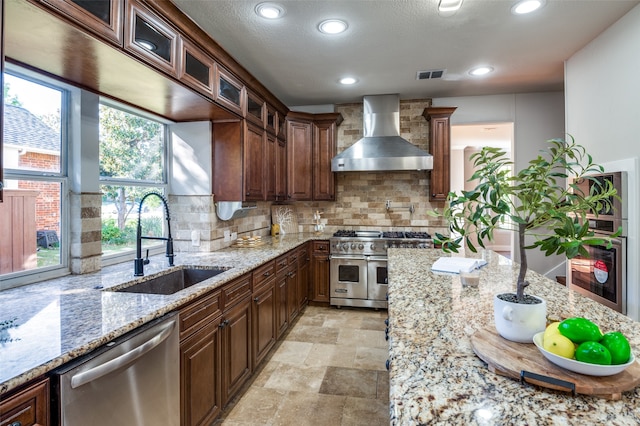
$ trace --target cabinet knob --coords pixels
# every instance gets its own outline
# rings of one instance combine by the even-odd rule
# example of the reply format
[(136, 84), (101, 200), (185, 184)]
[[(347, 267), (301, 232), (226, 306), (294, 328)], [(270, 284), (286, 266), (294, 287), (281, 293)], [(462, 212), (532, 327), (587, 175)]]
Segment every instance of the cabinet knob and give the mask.
[(290, 200), (292, 198), (291, 194), (287, 194), (287, 196)]
[(262, 274), (264, 275), (262, 276), (267, 277), (271, 275), (271, 272), (268, 271)]
[[(22, 426), (22, 423), (20, 421), (16, 421), (12, 423), (7, 425), (8, 426)], [(0, 184), (0, 188), (1, 190), (1, 186)]]
[(254, 300), (254, 302), (259, 302), (259, 297), (255, 297)]
[(249, 196), (250, 194), (250, 192), (248, 192), (247, 191), (246, 196)]

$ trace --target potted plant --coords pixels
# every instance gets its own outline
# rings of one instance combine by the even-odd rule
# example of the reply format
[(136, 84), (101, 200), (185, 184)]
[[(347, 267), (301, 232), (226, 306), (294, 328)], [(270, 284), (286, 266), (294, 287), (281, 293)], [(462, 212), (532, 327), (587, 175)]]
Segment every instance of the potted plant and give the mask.
[[(517, 232), (517, 246), (520, 256), (520, 265), (515, 292), (496, 295), (494, 299), (494, 309), (497, 330), (506, 339), (531, 343), (534, 334), (545, 329), (546, 323), (546, 303), (540, 298), (526, 294), (527, 249), (540, 249), (548, 256), (554, 254), (565, 254), (569, 259), (579, 255), (588, 256), (585, 245), (611, 245), (610, 238), (595, 237), (585, 217), (588, 212), (610, 210), (612, 197), (618, 197), (610, 181), (603, 184), (593, 179), (598, 189), (588, 194), (582, 193), (574, 183), (566, 183), (569, 177), (589, 179), (589, 174), (604, 172), (603, 167), (594, 163), (591, 156), (571, 136), (568, 141), (557, 139), (549, 140), (550, 147), (529, 162), (527, 167), (512, 175), (512, 163), (500, 148), (486, 147), (470, 156), (476, 170), (469, 180), (478, 182), (474, 190), (449, 193), (446, 208), (439, 215), (448, 221), (450, 235), (435, 234), (435, 243), (440, 244), (445, 252), (456, 252), (464, 245), (473, 252), (477, 252), (476, 245), (484, 249), (484, 241), (491, 241), (495, 230), (502, 229)], [(620, 231), (610, 237), (619, 235)]]

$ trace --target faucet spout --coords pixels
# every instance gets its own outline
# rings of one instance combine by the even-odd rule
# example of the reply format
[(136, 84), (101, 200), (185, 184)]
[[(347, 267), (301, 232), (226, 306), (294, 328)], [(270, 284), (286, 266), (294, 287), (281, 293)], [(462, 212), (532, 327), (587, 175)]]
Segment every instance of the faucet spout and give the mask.
[[(143, 259), (142, 256), (142, 239), (161, 240), (166, 241), (166, 256), (168, 259), (169, 266), (174, 266), (174, 261), (173, 240), (171, 235), (169, 207), (166, 198), (160, 194), (155, 192), (150, 192), (143, 196), (139, 205), (137, 226), (136, 233), (136, 257), (134, 260), (134, 276), (144, 276), (144, 264), (149, 264), (149, 258)], [(158, 197), (162, 202), (164, 206), (167, 225), (168, 237), (160, 237), (142, 236), (141, 218), (141, 214), (144, 201), (151, 195)]]

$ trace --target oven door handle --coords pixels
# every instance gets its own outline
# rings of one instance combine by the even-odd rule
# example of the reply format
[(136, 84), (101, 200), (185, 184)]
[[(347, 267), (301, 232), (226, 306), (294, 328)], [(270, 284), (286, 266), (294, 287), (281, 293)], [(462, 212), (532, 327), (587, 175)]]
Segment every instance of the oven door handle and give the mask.
[(362, 256), (358, 256), (338, 255), (330, 255), (329, 258), (331, 260), (362, 260), (366, 257)]
[(389, 259), (385, 256), (365, 256), (366, 260), (369, 261), (385, 261), (385, 262)]

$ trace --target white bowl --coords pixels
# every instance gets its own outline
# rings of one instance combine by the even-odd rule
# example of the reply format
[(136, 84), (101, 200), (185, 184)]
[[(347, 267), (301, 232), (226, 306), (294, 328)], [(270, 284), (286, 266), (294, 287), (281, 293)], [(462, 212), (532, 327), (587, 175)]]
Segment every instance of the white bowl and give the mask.
[(561, 367), (574, 372), (587, 375), (596, 376), (609, 376), (617, 374), (623, 371), (635, 362), (635, 358), (632, 352), (629, 360), (626, 364), (610, 365), (606, 365), (592, 364), (578, 361), (573, 359), (565, 358), (547, 351), (543, 346), (543, 338), (544, 332), (540, 332), (534, 335), (533, 340), (534, 343), (543, 355), (551, 362)]

